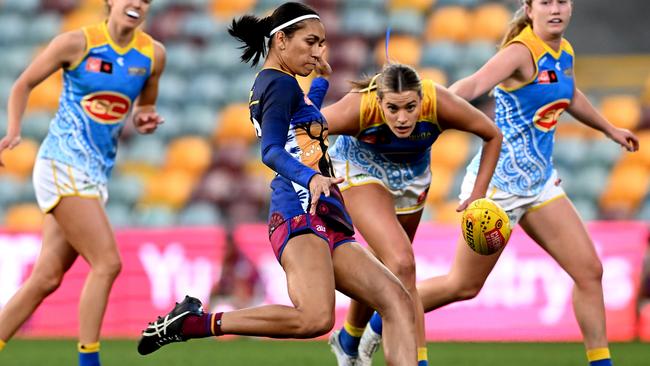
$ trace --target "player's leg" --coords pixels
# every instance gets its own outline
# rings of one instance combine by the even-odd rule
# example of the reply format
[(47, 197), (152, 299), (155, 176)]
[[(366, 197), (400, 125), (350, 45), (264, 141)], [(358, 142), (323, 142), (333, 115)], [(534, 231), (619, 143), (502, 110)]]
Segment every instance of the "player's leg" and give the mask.
[(293, 306), (277, 305), (268, 305), (221, 313), (204, 313), (199, 300), (188, 297), (163, 318), (151, 323), (144, 332), (138, 346), (138, 352), (144, 355), (154, 352), (163, 345), (195, 338), (201, 338), (226, 334), (283, 338), (311, 338), (327, 333), (333, 327), (335, 294), (334, 275), (330, 247), (324, 239), (311, 233), (307, 233), (290, 238), (281, 254), (281, 262), (286, 274), (288, 290)]
[(335, 283), (330, 250), (327, 243), (321, 238), (312, 234), (306, 234), (293, 237), (287, 244), (282, 254), (281, 263), (286, 273), (288, 290), (293, 306), (272, 305), (233, 311), (223, 314), (221, 329), (225, 334), (232, 334), (273, 337), (278, 338), (312, 338), (329, 332), (333, 326), (334, 316)]
[[(381, 343), (381, 336), (383, 323), (380, 315), (374, 311), (363, 333), (358, 347), (359, 351), (359, 365), (367, 365), (371, 364), (372, 356), (378, 348)], [(397, 215), (397, 217), (402, 227), (408, 236), (411, 243), (413, 242), (422, 214), (422, 209), (414, 213)], [(423, 333), (422, 344), (418, 344), (418, 366), (424, 366), (428, 365), (428, 351), (426, 347), (426, 340)], [(424, 326), (423, 331), (424, 334)]]
[(384, 324), (383, 339), (385, 359), (388, 365), (416, 365), (416, 342), (413, 336), (416, 330), (413, 302), (405, 288), (394, 275), (366, 250), (356, 243), (347, 243), (336, 248), (333, 256), (337, 289), (350, 297), (367, 304), (378, 311), (381, 315)]
[[(416, 337), (418, 348), (425, 348), (426, 344), (424, 336), (424, 314), (417, 290), (415, 271), (415, 260), (409, 235), (414, 233), (421, 216), (421, 212), (403, 216), (401, 220), (411, 228), (412, 232), (407, 234), (395, 213), (395, 203), (389, 191), (379, 184), (367, 184), (348, 189), (344, 193), (347, 207), (356, 227), (379, 259), (392, 273), (396, 275), (411, 295), (415, 315)], [(359, 304), (355, 304), (347, 319), (349, 324), (358, 319), (357, 315), (352, 312), (366, 313)], [(377, 325), (379, 319), (377, 317), (371, 323), (376, 333), (382, 332)], [(363, 327), (362, 323), (353, 325)]]
[(101, 326), (111, 288), (121, 269), (121, 261), (112, 230), (102, 204), (99, 199), (72, 196), (63, 198), (52, 212), (63, 231), (68, 242), (89, 264), (90, 270), (87, 276), (80, 296), (79, 309), (79, 318), (80, 330), (79, 339), (81, 352), (97, 349)]
[(574, 207), (565, 195), (532, 209), (524, 215), (521, 221), (521, 225), (527, 233), (533, 239), (556, 260), (561, 267), (571, 276), (575, 283), (573, 294), (573, 304), (576, 317), (584, 338), (586, 348), (590, 354), (596, 354), (593, 358), (602, 358), (609, 353), (606, 333), (605, 310), (603, 297), (602, 280), (603, 268), (587, 231)]
[(455, 257), (450, 270), (446, 275), (433, 277), (419, 282), (418, 288), (425, 313), (454, 302), (466, 300), (474, 298), (480, 291), (484, 284), (488, 276), (494, 267), (503, 249), (496, 253), (488, 256), (477, 254), (467, 245), (461, 236), (457, 242), (457, 247)]
[(0, 340), (8, 341), (36, 309), (44, 299), (58, 288), (64, 275), (74, 262), (78, 253), (68, 244), (60, 228), (52, 215), (48, 214), (44, 217), (42, 245), (41, 251), (30, 275), (22, 286), (0, 311)]

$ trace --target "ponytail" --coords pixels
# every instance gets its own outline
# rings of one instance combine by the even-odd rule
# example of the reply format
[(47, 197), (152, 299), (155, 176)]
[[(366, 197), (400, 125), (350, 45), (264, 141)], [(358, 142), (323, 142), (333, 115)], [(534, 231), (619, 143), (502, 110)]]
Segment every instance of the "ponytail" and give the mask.
[[(262, 18), (252, 15), (245, 15), (238, 19), (233, 19), (232, 23), (227, 32), (245, 45), (239, 47), (244, 50), (241, 59), (244, 63), (251, 62), (251, 66), (257, 66), (261, 57), (265, 57), (272, 44), (273, 34), (282, 31), (287, 37), (291, 38), (293, 34), (304, 26), (303, 21), (309, 19), (315, 18), (320, 19), (316, 11), (306, 5), (295, 2), (287, 2), (275, 9), (273, 13), (269, 16)], [(268, 37), (268, 43), (264, 44)]]
[(501, 43), (500, 48), (504, 47), (513, 39), (521, 33), (528, 25), (532, 25), (531, 19), (527, 16), (526, 11), (526, 7), (532, 7), (532, 0), (522, 0), (522, 6), (518, 9), (509, 25), (508, 31), (506, 33)]
[(245, 63), (252, 61), (252, 66), (256, 66), (261, 58), (265, 56), (267, 52), (267, 47), (265, 44), (266, 36), (271, 31), (272, 21), (270, 17), (260, 18), (253, 15), (245, 15), (238, 19), (233, 19), (232, 23), (228, 30), (229, 34), (245, 44), (239, 48), (244, 50), (241, 56), (241, 60)]

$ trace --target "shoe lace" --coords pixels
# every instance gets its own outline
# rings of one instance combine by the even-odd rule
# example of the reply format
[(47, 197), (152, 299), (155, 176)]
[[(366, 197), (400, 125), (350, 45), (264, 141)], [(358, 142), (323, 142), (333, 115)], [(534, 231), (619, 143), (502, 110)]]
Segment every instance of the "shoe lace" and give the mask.
[(177, 320), (187, 315), (191, 311), (186, 311), (177, 315), (170, 319), (169, 314), (164, 317), (166, 318), (158, 317), (157, 321), (150, 323), (146, 330), (143, 331), (143, 336), (156, 336), (162, 338), (166, 338), (167, 328)]

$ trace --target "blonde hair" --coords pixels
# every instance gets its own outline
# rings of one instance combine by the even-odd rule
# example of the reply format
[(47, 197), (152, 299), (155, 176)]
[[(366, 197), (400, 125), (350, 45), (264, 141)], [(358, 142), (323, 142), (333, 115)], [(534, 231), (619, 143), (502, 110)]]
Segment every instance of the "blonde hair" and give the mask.
[(422, 93), (422, 85), (420, 77), (415, 69), (407, 65), (396, 63), (389, 63), (384, 66), (380, 74), (362, 80), (350, 82), (354, 88), (362, 90), (368, 88), (377, 90), (377, 95), (382, 99), (385, 92), (391, 92), (400, 93), (406, 91), (416, 91), (421, 97)]
[(501, 42), (500, 48), (504, 47), (513, 39), (520, 34), (522, 30), (526, 28), (526, 26), (531, 25), (532, 27), (532, 20), (527, 16), (526, 11), (526, 7), (532, 7), (532, 0), (521, 0), (522, 5), (517, 11), (509, 25), (508, 30), (505, 35)]

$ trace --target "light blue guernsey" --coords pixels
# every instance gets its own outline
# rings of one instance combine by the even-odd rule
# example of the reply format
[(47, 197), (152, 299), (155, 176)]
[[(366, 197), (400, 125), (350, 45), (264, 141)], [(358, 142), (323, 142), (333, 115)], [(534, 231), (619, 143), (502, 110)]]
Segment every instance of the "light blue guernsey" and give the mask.
[[(574, 93), (574, 79), (573, 75), (574, 53), (572, 47), (566, 39), (562, 40), (560, 49), (556, 52), (535, 35), (531, 28), (527, 27), (508, 44), (516, 42), (523, 44), (530, 50), (535, 66), (535, 73), (530, 82), (517, 88), (510, 89), (501, 85), (495, 88), (494, 94), (496, 102), (495, 121), (504, 136), (500, 157), (492, 179), (491, 184), (503, 191), (522, 196), (532, 196), (538, 194), (553, 172), (552, 156), (555, 129), (560, 115), (571, 103)], [(479, 151), (467, 168), (469, 172), (477, 174), (481, 151)]]
[(85, 173), (98, 184), (106, 184), (115, 162), (118, 138), (135, 100), (142, 90), (154, 67), (153, 62), (154, 45), (153, 39), (142, 31), (136, 31), (132, 41), (127, 47), (120, 47), (113, 42), (107, 30), (106, 22), (82, 28), (86, 38), (86, 53), (79, 62), (65, 69), (63, 74), (64, 86), (59, 102), (59, 108), (39, 151), (39, 158), (51, 159), (71, 166)]

